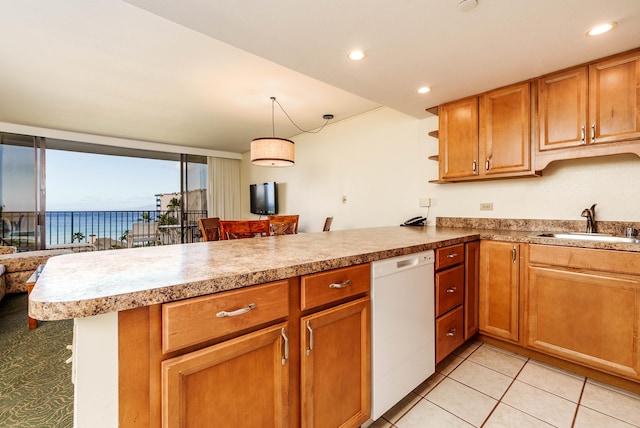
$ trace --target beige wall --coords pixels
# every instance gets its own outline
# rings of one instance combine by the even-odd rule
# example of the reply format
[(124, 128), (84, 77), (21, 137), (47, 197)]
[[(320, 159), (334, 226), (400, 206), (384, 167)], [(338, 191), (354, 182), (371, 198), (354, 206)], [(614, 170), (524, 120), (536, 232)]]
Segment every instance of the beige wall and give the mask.
[[(429, 223), (433, 224), (436, 216), (554, 219), (580, 219), (582, 209), (597, 202), (596, 220), (640, 221), (640, 160), (634, 154), (552, 163), (544, 172), (543, 177), (439, 185), (427, 183), (438, 176), (437, 162), (428, 160), (428, 155), (437, 154), (437, 140), (427, 136), (428, 132), (437, 128), (437, 117), (418, 120), (387, 108), (381, 108), (356, 117), (329, 125), (320, 134), (303, 134), (292, 138), (296, 143), (296, 163), (294, 167), (277, 169), (256, 167), (249, 164), (249, 153), (243, 154), (242, 179), (242, 211), (247, 218), (256, 217), (249, 214), (248, 187), (251, 182), (274, 181), (279, 183), (280, 212), (301, 214), (300, 229), (305, 232), (320, 231), (325, 216), (334, 215), (334, 229), (344, 229), (398, 224), (408, 217), (427, 214), (427, 208), (419, 208), (419, 198), (430, 197), (432, 204), (429, 213)], [(479, 211), (480, 202), (493, 202), (494, 211)], [(342, 195), (347, 196), (347, 204), (342, 203)]]

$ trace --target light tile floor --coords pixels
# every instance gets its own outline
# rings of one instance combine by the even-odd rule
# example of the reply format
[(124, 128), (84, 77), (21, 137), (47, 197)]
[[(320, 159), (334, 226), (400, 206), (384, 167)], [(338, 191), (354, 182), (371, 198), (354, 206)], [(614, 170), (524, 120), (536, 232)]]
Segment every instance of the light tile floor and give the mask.
[(436, 373), (375, 422), (370, 428), (484, 427), (488, 428), (507, 427), (568, 427), (583, 428), (640, 427), (640, 396), (527, 358), (480, 342), (471, 342), (460, 348), (438, 365)]

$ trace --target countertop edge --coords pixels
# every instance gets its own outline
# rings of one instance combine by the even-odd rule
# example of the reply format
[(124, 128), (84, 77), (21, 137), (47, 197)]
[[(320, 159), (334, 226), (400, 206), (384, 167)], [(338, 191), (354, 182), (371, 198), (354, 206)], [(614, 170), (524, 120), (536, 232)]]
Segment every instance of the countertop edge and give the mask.
[[(84, 298), (62, 299), (56, 300), (39, 291), (40, 279), (29, 300), (29, 315), (36, 319), (48, 321), (87, 317), (102, 314), (121, 311), (231, 290), (313, 273), (350, 266), (476, 240), (492, 240), (536, 244), (640, 252), (640, 245), (601, 243), (539, 237), (532, 231), (494, 230), (475, 230), (437, 227), (439, 228), (424, 228), (425, 233), (414, 227), (412, 232), (402, 232), (409, 237), (407, 245), (397, 245), (382, 249), (362, 252), (355, 245), (350, 254), (334, 257), (320, 257), (300, 263), (285, 264), (271, 269), (258, 269), (226, 275), (217, 275), (176, 283), (166, 283), (162, 285), (128, 292), (97, 295), (88, 295)], [(344, 232), (345, 236), (362, 236), (372, 232), (386, 231), (392, 228), (372, 228)], [(44, 282), (47, 283), (47, 269), (45, 268)], [(320, 239), (328, 235), (315, 235)], [(249, 244), (243, 243), (236, 246)]]

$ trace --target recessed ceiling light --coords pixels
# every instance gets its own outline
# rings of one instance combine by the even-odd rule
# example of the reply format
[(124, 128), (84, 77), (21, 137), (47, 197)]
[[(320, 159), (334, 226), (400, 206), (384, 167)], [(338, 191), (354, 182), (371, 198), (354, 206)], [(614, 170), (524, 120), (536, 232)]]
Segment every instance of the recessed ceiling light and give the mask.
[(425, 94), (431, 91), (431, 88), (427, 86), (423, 86), (425, 87), (421, 87), (416, 91), (421, 94)]
[(469, 11), (473, 9), (477, 6), (478, 2), (477, 0), (463, 0), (458, 3), (457, 7), (460, 12), (464, 12)]
[(365, 58), (365, 53), (361, 50), (353, 50), (349, 52), (348, 57), (350, 60), (355, 61), (359, 61)]
[(606, 23), (598, 25), (594, 27), (585, 34), (588, 36), (596, 36), (607, 32), (613, 29), (617, 24), (618, 23), (612, 22), (610, 23)]

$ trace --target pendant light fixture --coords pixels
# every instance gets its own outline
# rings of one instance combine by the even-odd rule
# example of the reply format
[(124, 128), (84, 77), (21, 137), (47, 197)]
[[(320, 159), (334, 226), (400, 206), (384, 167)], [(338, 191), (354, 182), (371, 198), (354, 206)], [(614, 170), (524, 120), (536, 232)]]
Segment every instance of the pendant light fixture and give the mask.
[[(295, 147), (294, 142), (288, 139), (276, 137), (275, 134), (274, 108), (277, 101), (275, 97), (269, 97), (272, 101), (272, 137), (262, 137), (253, 139), (251, 143), (251, 162), (253, 165), (269, 167), (285, 167), (294, 165)], [(278, 102), (279, 106), (294, 126), (295, 126), (301, 131), (307, 133), (316, 133), (322, 130), (333, 116), (329, 114), (322, 117), (327, 121), (322, 127), (316, 131), (306, 131), (297, 126)]]

